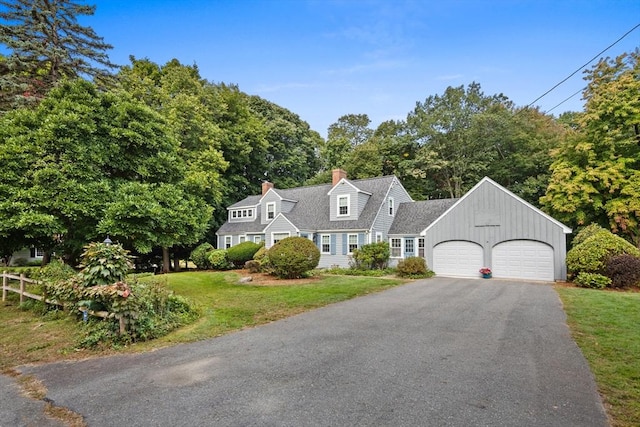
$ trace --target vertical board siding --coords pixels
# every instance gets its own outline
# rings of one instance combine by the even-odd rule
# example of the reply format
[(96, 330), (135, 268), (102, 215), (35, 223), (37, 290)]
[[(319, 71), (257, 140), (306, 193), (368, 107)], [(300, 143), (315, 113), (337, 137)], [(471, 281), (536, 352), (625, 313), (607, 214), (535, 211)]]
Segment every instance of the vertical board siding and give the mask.
[[(463, 200), (451, 211), (429, 229), (425, 238), (425, 248), (428, 264), (433, 266), (433, 247), (444, 241), (459, 240), (474, 242), (482, 246), (484, 250), (484, 263), (488, 266), (492, 265), (492, 250), (495, 245), (502, 242), (513, 240), (531, 240), (543, 242), (554, 248), (555, 279), (566, 279), (565, 253), (566, 249), (566, 236), (561, 227), (544, 216), (489, 182), (485, 182)], [(490, 218), (495, 221), (495, 225), (483, 226), (475, 225), (479, 216)]]

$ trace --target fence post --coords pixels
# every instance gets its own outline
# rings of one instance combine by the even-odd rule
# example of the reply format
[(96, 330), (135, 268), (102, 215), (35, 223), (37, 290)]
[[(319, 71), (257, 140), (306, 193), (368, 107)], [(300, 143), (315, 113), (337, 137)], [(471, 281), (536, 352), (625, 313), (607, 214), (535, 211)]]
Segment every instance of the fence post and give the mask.
[(22, 304), (24, 301), (25, 283), (25, 278), (24, 273), (21, 273), (20, 276), (20, 303)]
[(7, 274), (6, 270), (4, 271), (3, 272), (3, 282), (2, 297), (2, 301), (4, 301), (6, 300), (7, 290), (8, 283), (6, 282), (8, 281)]

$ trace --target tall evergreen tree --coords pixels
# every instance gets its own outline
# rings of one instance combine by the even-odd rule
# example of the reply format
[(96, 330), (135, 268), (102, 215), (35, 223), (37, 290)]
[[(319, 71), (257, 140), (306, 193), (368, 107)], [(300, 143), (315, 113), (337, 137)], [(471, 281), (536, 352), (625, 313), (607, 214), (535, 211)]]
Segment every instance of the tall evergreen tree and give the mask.
[(95, 6), (84, 5), (72, 0), (0, 0), (0, 44), (4, 45), (10, 53), (0, 61), (0, 112), (37, 102), (59, 81), (66, 78), (71, 79), (79, 77), (92, 78), (97, 82), (103, 81), (109, 77), (109, 69), (117, 68), (110, 60), (105, 52), (113, 47), (106, 43), (89, 27), (80, 25), (77, 21), (78, 16), (92, 16), (96, 10)]

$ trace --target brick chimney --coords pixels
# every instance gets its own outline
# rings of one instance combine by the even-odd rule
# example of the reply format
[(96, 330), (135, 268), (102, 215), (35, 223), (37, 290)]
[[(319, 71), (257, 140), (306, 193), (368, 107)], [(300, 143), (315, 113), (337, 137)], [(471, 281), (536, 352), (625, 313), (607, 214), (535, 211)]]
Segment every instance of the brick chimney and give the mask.
[(335, 186), (341, 179), (346, 178), (347, 178), (347, 172), (341, 169), (333, 169), (332, 172), (332, 186)]
[(263, 181), (262, 186), (262, 195), (264, 196), (269, 190), (270, 189), (274, 188), (274, 184), (268, 181)]

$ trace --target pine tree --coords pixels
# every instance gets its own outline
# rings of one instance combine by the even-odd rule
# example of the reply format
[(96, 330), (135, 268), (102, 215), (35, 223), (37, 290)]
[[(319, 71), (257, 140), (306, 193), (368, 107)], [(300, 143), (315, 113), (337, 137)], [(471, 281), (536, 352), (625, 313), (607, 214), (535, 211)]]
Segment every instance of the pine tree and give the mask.
[(113, 47), (96, 34), (92, 28), (77, 24), (77, 17), (83, 15), (92, 16), (95, 11), (95, 6), (84, 5), (72, 0), (0, 0), (0, 43), (8, 48), (8, 55), (0, 58), (0, 112), (37, 102), (62, 79), (79, 77), (92, 78), (97, 82), (109, 80), (109, 69), (116, 68), (105, 52)]

